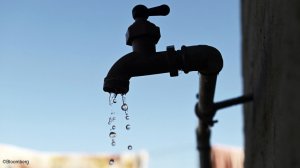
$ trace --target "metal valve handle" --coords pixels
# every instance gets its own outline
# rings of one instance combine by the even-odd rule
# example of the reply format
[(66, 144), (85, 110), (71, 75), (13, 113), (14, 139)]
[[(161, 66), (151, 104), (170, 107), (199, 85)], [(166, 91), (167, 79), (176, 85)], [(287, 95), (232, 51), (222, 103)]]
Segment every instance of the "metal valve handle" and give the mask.
[(138, 18), (142, 18), (146, 19), (150, 16), (165, 16), (169, 14), (170, 10), (169, 6), (164, 4), (156, 7), (151, 8), (147, 8), (147, 7), (143, 5), (139, 5), (135, 6), (132, 10), (132, 15), (135, 20)]

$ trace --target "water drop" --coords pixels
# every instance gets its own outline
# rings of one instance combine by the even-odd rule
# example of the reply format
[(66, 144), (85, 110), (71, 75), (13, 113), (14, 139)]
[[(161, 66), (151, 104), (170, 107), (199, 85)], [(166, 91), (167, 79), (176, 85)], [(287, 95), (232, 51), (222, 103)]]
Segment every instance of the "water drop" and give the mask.
[(123, 111), (127, 111), (128, 110), (128, 106), (125, 102), (121, 107), (121, 108)]
[(109, 93), (109, 105), (111, 105), (111, 93)]
[(111, 143), (112, 146), (115, 146), (116, 144), (117, 143), (113, 140)]
[(118, 102), (116, 100), (117, 94), (113, 93), (110, 93), (109, 98), (109, 105), (113, 105), (111, 104)]
[(109, 165), (113, 165), (114, 163), (114, 159), (110, 159), (109, 161)]
[(126, 130), (130, 130), (131, 127), (130, 124), (127, 124), (126, 126)]
[(123, 104), (125, 104), (126, 98), (125, 94), (122, 94), (122, 100)]
[(115, 138), (116, 137), (116, 133), (114, 132), (110, 132), (109, 137), (111, 138)]
[(127, 120), (129, 120), (129, 116), (127, 114), (125, 118)]
[(114, 121), (116, 120), (116, 117), (110, 117), (108, 123), (109, 125)]
[(128, 147), (128, 150), (132, 150), (132, 146), (130, 144)]

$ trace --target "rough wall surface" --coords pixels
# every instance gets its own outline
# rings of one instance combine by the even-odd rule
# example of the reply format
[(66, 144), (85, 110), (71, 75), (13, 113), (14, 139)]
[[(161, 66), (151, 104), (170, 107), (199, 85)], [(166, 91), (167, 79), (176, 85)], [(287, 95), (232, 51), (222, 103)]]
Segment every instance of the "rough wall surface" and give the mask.
[(300, 51), (300, 0), (242, 0), (241, 7), (242, 11), (243, 61), (244, 93), (252, 92), (254, 95), (254, 101), (244, 106), (244, 111), (245, 153), (245, 168), (300, 168)]

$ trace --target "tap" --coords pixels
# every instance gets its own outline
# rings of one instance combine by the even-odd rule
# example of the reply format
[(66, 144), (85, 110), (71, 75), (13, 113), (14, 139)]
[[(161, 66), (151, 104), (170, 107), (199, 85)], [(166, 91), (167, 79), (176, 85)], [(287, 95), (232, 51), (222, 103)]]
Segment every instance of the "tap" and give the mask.
[(195, 107), (195, 111), (199, 121), (198, 126), (196, 130), (197, 146), (199, 153), (200, 168), (212, 168), (211, 157), (211, 146), (210, 144), (211, 128), (217, 121), (212, 119), (219, 109), (242, 103), (248, 102), (253, 100), (253, 95), (251, 94), (227, 100), (220, 102), (214, 103), (214, 98), (217, 76), (223, 67), (223, 61), (221, 53), (214, 47), (206, 45), (182, 46), (180, 50), (175, 50), (175, 46), (167, 46), (165, 51), (156, 52), (156, 45), (160, 38), (160, 28), (147, 20), (149, 16), (165, 16), (169, 14), (170, 8), (166, 5), (149, 8), (143, 5), (138, 5), (133, 8), (132, 13), (133, 19), (135, 20), (133, 24), (129, 26), (126, 35), (126, 44), (132, 47), (133, 51), (125, 55), (115, 62), (104, 79), (103, 91), (123, 95), (129, 91), (129, 82), (132, 77), (169, 73), (171, 77), (178, 76), (178, 71), (182, 71), (187, 74), (191, 71), (197, 71), (201, 74), (200, 78), (198, 100)]
[(166, 5), (162, 5), (157, 7), (149, 8), (143, 5), (138, 5), (133, 8), (132, 13), (133, 19), (135, 20), (133, 24), (129, 26), (126, 35), (126, 44), (132, 47), (133, 51), (125, 55), (113, 64), (104, 80), (103, 90), (106, 92), (118, 94), (126, 94), (129, 90), (129, 84), (130, 78), (134, 77), (166, 73), (170, 73), (171, 78), (172, 77), (178, 76), (178, 71), (182, 70), (185, 74), (191, 71), (197, 71), (204, 77), (216, 76), (221, 70), (223, 66), (223, 60), (219, 51), (214, 47), (206, 45), (182, 46), (180, 50), (175, 50), (175, 46), (168, 46), (165, 51), (156, 52), (156, 45), (160, 38), (160, 28), (146, 19), (150, 16), (165, 16), (169, 14), (170, 8)]
[[(132, 47), (133, 51), (125, 55), (113, 64), (104, 80), (103, 90), (106, 92), (124, 95), (129, 91), (129, 82), (132, 77), (144, 76), (165, 73), (169, 73), (171, 77), (178, 76), (178, 71), (182, 70), (185, 74), (191, 71), (197, 71), (201, 74), (199, 92), (199, 100), (195, 107), (196, 114), (199, 119), (199, 124), (196, 130), (197, 138), (197, 146), (200, 156), (200, 164), (202, 168), (211, 168), (212, 166), (210, 160), (210, 128), (216, 121), (213, 120), (217, 107), (213, 101), (217, 77), (218, 73), (222, 70), (223, 64), (223, 60), (220, 52), (214, 47), (206, 45), (182, 46), (180, 50), (175, 50), (174, 46), (167, 46), (165, 51), (156, 52), (156, 45), (160, 38), (160, 28), (147, 20), (149, 16), (165, 16), (170, 12), (170, 8), (166, 5), (149, 8), (143, 5), (138, 5), (133, 8), (132, 13), (133, 19), (135, 20), (133, 24), (129, 26), (126, 35), (126, 44)], [(233, 101), (219, 103), (220, 107), (231, 105)]]

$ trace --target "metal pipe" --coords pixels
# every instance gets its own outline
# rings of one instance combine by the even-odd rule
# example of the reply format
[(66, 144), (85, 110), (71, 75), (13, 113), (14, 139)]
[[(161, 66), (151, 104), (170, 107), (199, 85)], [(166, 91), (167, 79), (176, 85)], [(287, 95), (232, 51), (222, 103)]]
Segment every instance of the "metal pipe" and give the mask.
[(199, 123), (196, 131), (197, 137), (197, 148), (199, 151), (200, 168), (212, 168), (211, 159), (211, 146), (210, 142), (211, 128), (216, 121), (213, 120), (214, 115), (216, 114), (217, 110), (231, 106), (239, 104), (248, 102), (253, 100), (253, 95), (251, 94), (238, 97), (223, 101), (215, 103), (213, 102), (217, 76), (215, 75), (210, 76), (206, 75), (201, 75), (200, 82), (200, 86), (199, 93), (196, 97), (200, 99), (196, 105), (195, 112), (199, 119)]
[(208, 113), (212, 111), (213, 109), (214, 101), (214, 95), (215, 91), (216, 83), (217, 76), (215, 75), (201, 75), (200, 79), (200, 83), (199, 96), (200, 94), (199, 103), (199, 110), (204, 113)]
[(203, 75), (210, 76), (217, 75), (221, 70), (223, 66), (223, 60), (221, 55), (219, 51), (215, 48), (210, 46), (204, 45), (198, 45), (196, 46), (191, 46), (187, 47), (183, 46), (181, 50), (167, 52), (169, 51), (158, 52), (147, 54), (143, 54), (139, 52), (132, 52), (126, 55), (121, 58), (112, 66), (104, 80), (104, 84), (103, 89), (106, 92), (110, 92), (118, 94), (126, 94), (129, 90), (129, 81), (131, 77), (151, 75), (170, 72), (172, 77), (178, 70), (182, 70), (186, 73), (193, 71), (198, 71)]
[(214, 109), (217, 110), (224, 108), (228, 108), (227, 107), (239, 104), (248, 102), (253, 100), (253, 95), (251, 94), (247, 95), (245, 95), (238, 97), (223, 101), (215, 103), (214, 105)]
[(211, 168), (211, 150), (210, 139), (211, 131), (208, 125), (203, 124), (199, 124), (198, 128), (197, 129), (197, 148), (199, 152), (199, 154), (200, 168)]
[(200, 167), (203, 168), (211, 168), (211, 153), (210, 136), (211, 132), (210, 127), (212, 123), (212, 118), (214, 114), (213, 110), (214, 102), (213, 103), (214, 97), (217, 75), (201, 75), (200, 80), (200, 84), (199, 93), (200, 97), (197, 106), (196, 112), (199, 119), (199, 124), (197, 130), (197, 147), (199, 151), (200, 163)]

